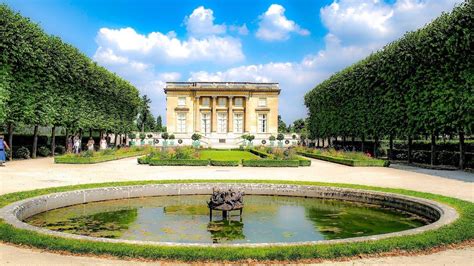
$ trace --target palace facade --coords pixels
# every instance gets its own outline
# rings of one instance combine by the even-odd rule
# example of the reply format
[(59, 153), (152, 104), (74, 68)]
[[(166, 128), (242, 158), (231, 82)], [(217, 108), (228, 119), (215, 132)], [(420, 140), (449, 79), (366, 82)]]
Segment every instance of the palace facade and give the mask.
[(189, 139), (193, 133), (198, 133), (203, 136), (202, 141), (210, 145), (222, 144), (235, 145), (240, 144), (242, 134), (253, 134), (257, 139), (268, 139), (272, 135), (276, 136), (278, 132), (278, 99), (280, 92), (279, 83), (222, 82), (167, 82), (164, 89), (167, 102), (167, 132), (174, 134), (176, 138)]

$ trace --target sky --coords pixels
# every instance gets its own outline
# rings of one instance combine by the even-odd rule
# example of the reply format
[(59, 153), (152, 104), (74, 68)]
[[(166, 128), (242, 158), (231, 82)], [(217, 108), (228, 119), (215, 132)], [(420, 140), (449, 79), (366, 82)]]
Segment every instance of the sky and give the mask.
[(41, 26), (47, 33), (59, 36), (66, 42), (72, 44), (101, 65), (129, 81), (152, 99), (152, 113), (166, 117), (164, 88), (167, 81), (223, 81), (278, 82), (281, 88), (279, 112), (286, 123), (308, 116), (304, 103), (304, 94), (334, 73), (354, 63), (402, 36), (406, 32), (418, 29), (444, 12), (448, 12), (463, 0), (291, 0), (285, 1), (209, 0), (201, 1), (179, 0), (81, 0), (0, 0)]

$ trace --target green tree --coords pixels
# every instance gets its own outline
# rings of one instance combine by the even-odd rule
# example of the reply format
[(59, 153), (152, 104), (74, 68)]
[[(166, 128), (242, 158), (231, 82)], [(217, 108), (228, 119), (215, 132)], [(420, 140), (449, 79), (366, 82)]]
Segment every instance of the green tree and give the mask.
[(281, 115), (278, 115), (278, 132), (283, 132), (281, 133), (287, 132), (287, 128), (286, 123), (282, 120)]

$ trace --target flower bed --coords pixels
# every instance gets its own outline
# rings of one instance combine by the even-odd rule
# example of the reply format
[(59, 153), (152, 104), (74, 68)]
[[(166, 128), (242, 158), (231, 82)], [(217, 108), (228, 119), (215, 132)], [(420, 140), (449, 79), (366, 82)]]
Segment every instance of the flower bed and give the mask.
[(144, 155), (149, 153), (153, 150), (149, 148), (137, 147), (131, 148), (124, 148), (116, 150), (112, 149), (96, 152), (91, 152), (87, 151), (79, 154), (67, 154), (55, 157), (54, 160), (55, 163), (70, 164), (91, 164), (109, 161), (138, 156)]

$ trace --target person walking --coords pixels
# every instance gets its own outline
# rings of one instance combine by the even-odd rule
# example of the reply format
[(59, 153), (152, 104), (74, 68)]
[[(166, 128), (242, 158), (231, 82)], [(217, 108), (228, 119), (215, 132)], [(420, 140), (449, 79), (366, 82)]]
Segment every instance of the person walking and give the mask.
[(0, 135), (0, 166), (5, 166), (6, 156), (5, 148), (6, 149), (10, 150), (10, 148), (5, 141), (3, 135)]

